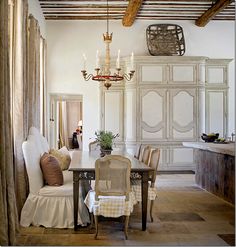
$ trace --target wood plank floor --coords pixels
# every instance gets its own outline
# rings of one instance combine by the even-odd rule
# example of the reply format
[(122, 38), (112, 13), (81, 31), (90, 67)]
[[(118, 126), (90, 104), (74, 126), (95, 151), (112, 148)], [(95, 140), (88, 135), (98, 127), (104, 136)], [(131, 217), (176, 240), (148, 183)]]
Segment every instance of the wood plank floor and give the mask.
[(47, 229), (43, 227), (35, 227), (21, 228), (17, 240), (17, 245), (32, 246), (57, 246), (61, 245), (66, 246), (123, 246), (127, 245), (142, 246), (222, 246), (235, 245), (235, 209), (233, 205), (201, 189), (194, 184), (194, 174), (166, 174), (164, 175), (158, 175), (157, 179), (158, 197), (155, 202), (153, 213), (154, 219), (153, 223), (150, 222), (150, 218), (148, 214), (147, 231), (141, 231), (141, 216), (140, 212), (141, 208), (140, 204), (136, 205), (135, 209), (130, 218), (129, 229), (129, 239), (124, 241), (123, 227), (123, 223), (121, 219), (114, 221), (102, 219), (99, 222), (99, 227), (98, 240), (94, 240), (94, 229), (84, 229), (80, 232), (74, 232), (73, 229)]

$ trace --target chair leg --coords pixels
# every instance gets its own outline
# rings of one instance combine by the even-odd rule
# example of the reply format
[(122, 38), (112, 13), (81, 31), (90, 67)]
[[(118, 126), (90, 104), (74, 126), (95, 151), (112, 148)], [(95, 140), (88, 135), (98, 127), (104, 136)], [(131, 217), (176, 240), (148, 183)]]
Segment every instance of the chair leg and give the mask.
[(152, 214), (154, 202), (154, 200), (151, 200), (150, 203), (150, 214), (151, 222), (153, 222), (153, 218)]
[(128, 238), (128, 226), (129, 220), (129, 216), (125, 216), (125, 230), (124, 228), (125, 237), (126, 241)]
[(90, 228), (91, 230), (94, 226), (94, 217), (93, 213), (90, 213)]
[(98, 216), (96, 215), (94, 215), (95, 227), (95, 234), (94, 238), (97, 239), (98, 231)]

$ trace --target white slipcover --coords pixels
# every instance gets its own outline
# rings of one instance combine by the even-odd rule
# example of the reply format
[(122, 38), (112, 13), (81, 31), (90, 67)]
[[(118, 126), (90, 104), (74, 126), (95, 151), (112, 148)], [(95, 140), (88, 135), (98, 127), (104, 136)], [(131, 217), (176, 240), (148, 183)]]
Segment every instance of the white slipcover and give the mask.
[[(41, 225), (46, 227), (61, 228), (74, 228), (73, 211), (73, 173), (67, 170), (63, 172), (64, 184), (61, 186), (44, 186), (43, 177), (40, 166), (40, 158), (43, 153), (49, 151), (49, 147), (45, 140), (36, 128), (31, 127), (30, 134), (27, 139), (22, 145), (23, 152), (29, 181), (29, 186), (30, 192), (21, 212), (20, 224), (25, 227), (32, 225), (39, 226)], [(78, 218), (77, 224), (82, 225), (87, 225), (90, 221), (89, 214), (87, 209), (83, 202), (85, 194), (84, 188), (88, 190), (90, 189), (85, 187), (89, 184), (84, 181), (82, 186), (80, 186)]]

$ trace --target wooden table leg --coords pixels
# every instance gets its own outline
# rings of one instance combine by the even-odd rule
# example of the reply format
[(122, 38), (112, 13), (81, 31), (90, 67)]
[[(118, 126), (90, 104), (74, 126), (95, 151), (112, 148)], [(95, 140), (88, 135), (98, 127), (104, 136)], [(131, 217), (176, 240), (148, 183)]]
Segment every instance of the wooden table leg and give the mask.
[(142, 231), (145, 231), (146, 230), (147, 214), (147, 210), (148, 194), (148, 172), (143, 172), (142, 177), (142, 183), (141, 187), (142, 195)]
[(78, 216), (78, 207), (79, 191), (79, 173), (74, 171), (73, 174), (73, 195), (74, 211), (74, 230), (78, 229), (77, 228)]

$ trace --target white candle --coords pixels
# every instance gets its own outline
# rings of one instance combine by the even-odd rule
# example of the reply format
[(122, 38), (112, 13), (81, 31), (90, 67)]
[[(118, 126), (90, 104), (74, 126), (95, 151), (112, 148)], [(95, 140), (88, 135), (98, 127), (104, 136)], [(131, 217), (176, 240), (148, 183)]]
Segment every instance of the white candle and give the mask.
[(120, 50), (118, 50), (118, 54), (116, 64), (116, 68), (119, 69), (120, 67)]
[(134, 70), (134, 53), (132, 51), (130, 61), (131, 66), (131, 70)]
[(84, 53), (83, 55), (83, 70), (87, 71), (86, 70), (86, 61), (87, 59)]
[(94, 67), (99, 68), (100, 68), (100, 63), (99, 52), (97, 49), (96, 58), (96, 66)]

